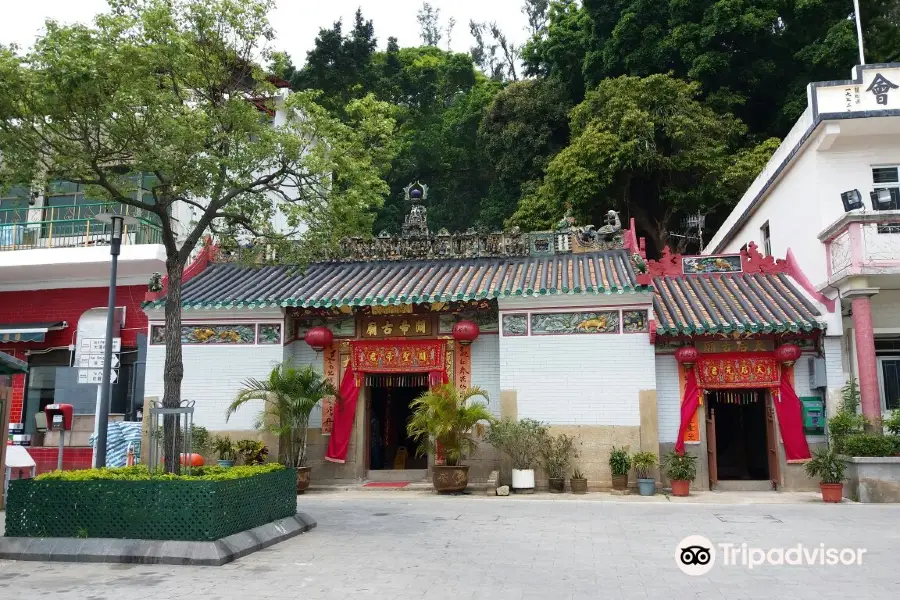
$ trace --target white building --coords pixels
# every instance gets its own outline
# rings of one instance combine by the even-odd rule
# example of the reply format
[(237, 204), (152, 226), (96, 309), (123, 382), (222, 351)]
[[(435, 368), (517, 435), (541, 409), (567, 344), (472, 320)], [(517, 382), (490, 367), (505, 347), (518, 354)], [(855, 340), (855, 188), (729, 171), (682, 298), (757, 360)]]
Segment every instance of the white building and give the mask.
[(836, 407), (842, 383), (851, 376), (859, 380), (864, 414), (874, 419), (887, 410), (900, 408), (900, 171), (900, 63), (854, 67), (851, 80), (811, 83), (808, 87), (808, 106), (786, 138), (705, 249), (704, 254), (734, 253), (754, 241), (764, 255), (785, 256), (801, 276), (803, 288), (826, 307), (827, 334), (824, 349), (827, 356), (829, 412)]

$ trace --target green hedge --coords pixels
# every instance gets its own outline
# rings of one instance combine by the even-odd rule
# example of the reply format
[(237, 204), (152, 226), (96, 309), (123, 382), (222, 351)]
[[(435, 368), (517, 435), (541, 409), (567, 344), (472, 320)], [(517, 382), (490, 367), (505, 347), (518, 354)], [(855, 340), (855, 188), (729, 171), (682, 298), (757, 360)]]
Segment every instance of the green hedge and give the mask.
[(843, 438), (837, 446), (836, 451), (844, 455), (852, 457), (891, 457), (900, 455), (900, 436), (892, 435), (883, 435), (868, 433), (850, 434)]
[(207, 469), (203, 475), (190, 477), (153, 476), (137, 468), (78, 471), (10, 482), (6, 511), (6, 535), (22, 537), (81, 537), (211, 541), (296, 514), (296, 475), (294, 470), (266, 465), (235, 470), (234, 477), (215, 468)]
[(241, 466), (227, 468), (215, 466), (194, 467), (189, 475), (177, 475), (158, 472), (151, 474), (145, 466), (139, 465), (129, 467), (60, 471), (53, 471), (39, 475), (36, 479), (40, 481), (54, 480), (67, 481), (106, 480), (135, 481), (165, 480), (204, 481), (220, 481), (244, 478), (285, 469), (283, 465), (276, 463), (271, 463), (263, 465)]

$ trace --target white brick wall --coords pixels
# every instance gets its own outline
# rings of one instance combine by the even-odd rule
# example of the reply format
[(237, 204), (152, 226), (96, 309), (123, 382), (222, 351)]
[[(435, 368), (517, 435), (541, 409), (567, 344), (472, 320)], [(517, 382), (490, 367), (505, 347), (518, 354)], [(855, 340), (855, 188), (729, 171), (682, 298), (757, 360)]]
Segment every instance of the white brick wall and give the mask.
[[(298, 340), (289, 344), (284, 347), (284, 356), (286, 360), (292, 360), (296, 366), (303, 366), (310, 365), (321, 373), (323, 368), (323, 364), (324, 358), (322, 353), (318, 353), (303, 340)], [(321, 405), (315, 407), (310, 415), (309, 427), (313, 428), (317, 428), (321, 427)]]
[(823, 341), (824, 353), (826, 361), (826, 369), (827, 387), (830, 389), (841, 389), (850, 375), (844, 371), (844, 362), (842, 356), (842, 337), (838, 336), (826, 336)]
[[(262, 379), (268, 376), (272, 368), (283, 360), (283, 345), (244, 346), (211, 345), (207, 346), (183, 346), (184, 378), (182, 384), (182, 399), (195, 401), (194, 422), (211, 430), (251, 430), (263, 402), (251, 402), (243, 407), (226, 422), (225, 411), (243, 382), (248, 378)], [(145, 395), (163, 397), (163, 369), (165, 357), (165, 347), (160, 345), (151, 345), (148, 349), (146, 372)]]
[(658, 412), (658, 434), (660, 443), (676, 443), (680, 422), (680, 411), (681, 395), (677, 361), (673, 355), (656, 355), (656, 381)]
[(563, 335), (500, 337), (500, 389), (517, 391), (518, 417), (530, 417), (552, 424), (640, 426), (638, 391), (656, 388), (654, 349), (647, 334)]
[(483, 388), (487, 393), (489, 398), (488, 407), (496, 416), (500, 415), (500, 353), (499, 335), (489, 334), (483, 334), (471, 345), (471, 384)]
[(810, 389), (809, 384), (809, 358), (815, 355), (804, 353), (794, 366), (794, 385), (795, 391), (799, 397), (820, 396), (820, 391)]

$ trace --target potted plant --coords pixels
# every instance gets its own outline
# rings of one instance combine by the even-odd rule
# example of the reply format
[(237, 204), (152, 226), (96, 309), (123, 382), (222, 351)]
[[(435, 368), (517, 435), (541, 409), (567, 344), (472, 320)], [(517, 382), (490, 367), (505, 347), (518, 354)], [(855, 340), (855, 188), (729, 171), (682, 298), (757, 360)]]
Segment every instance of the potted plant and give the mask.
[(418, 440), (417, 455), (421, 456), (440, 451), (446, 464), (432, 466), (433, 484), (437, 493), (451, 493), (464, 491), (468, 483), (468, 466), (461, 463), (478, 448), (473, 432), (484, 422), (491, 423), (493, 419), (484, 402), (470, 400), (478, 395), (488, 400), (486, 392), (477, 387), (458, 390), (453, 384), (445, 384), (429, 390), (418, 397), (410, 405), (412, 413), (407, 426), (409, 437)]
[(570, 487), (573, 494), (585, 494), (587, 490), (587, 480), (584, 474), (576, 467), (570, 480)]
[(543, 451), (544, 465), (547, 471), (549, 482), (549, 489), (551, 493), (560, 493), (564, 491), (566, 471), (572, 459), (577, 457), (578, 453), (575, 447), (575, 439), (565, 434), (554, 436), (547, 436)]
[(843, 482), (845, 478), (845, 464), (832, 449), (820, 449), (815, 452), (812, 457), (805, 465), (806, 474), (810, 477), (817, 477), (820, 481), (820, 486), (823, 502), (832, 503), (838, 503), (842, 501)]
[(259, 465), (264, 464), (269, 452), (268, 447), (261, 441), (247, 439), (239, 440), (236, 444), (237, 455), (240, 459), (242, 465)]
[(696, 478), (697, 466), (697, 458), (690, 454), (679, 454), (674, 451), (670, 451), (665, 456), (663, 460), (663, 465), (667, 476), (671, 485), (673, 496), (689, 496), (690, 482)]
[(216, 436), (213, 441), (213, 449), (218, 457), (218, 465), (221, 467), (232, 467), (234, 464), (236, 453), (236, 448), (231, 439), (223, 436)]
[(656, 453), (645, 452), (638, 452), (633, 456), (631, 461), (637, 481), (640, 496), (653, 496), (655, 492), (655, 480), (653, 472), (657, 465)]
[(628, 473), (631, 467), (631, 459), (627, 448), (614, 446), (610, 452), (609, 461), (612, 477), (612, 486), (614, 490), (626, 490), (628, 486)]
[(279, 440), (279, 459), (286, 467), (295, 469), (297, 476), (297, 493), (302, 494), (310, 485), (310, 468), (306, 463), (309, 416), (315, 407), (324, 399), (331, 396), (339, 400), (337, 391), (333, 384), (311, 366), (297, 367), (288, 360), (274, 367), (266, 380), (261, 381), (253, 379), (247, 379), (226, 412), (226, 420), (249, 401), (261, 400), (265, 403), (256, 423), (257, 428), (274, 434)]
[(537, 465), (546, 441), (547, 429), (545, 425), (538, 421), (526, 418), (516, 421), (505, 419), (493, 425), (488, 434), (488, 441), (496, 448), (508, 455), (512, 462), (512, 487), (514, 491), (521, 493), (533, 493), (535, 484), (534, 469)]

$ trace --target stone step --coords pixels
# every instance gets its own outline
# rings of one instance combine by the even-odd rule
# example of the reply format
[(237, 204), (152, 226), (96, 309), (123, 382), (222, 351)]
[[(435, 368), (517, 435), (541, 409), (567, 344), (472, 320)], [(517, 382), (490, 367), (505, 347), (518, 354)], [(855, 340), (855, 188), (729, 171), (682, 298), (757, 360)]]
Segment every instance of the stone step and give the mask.
[(731, 491), (735, 492), (746, 491), (773, 491), (772, 485), (770, 480), (719, 480), (715, 486), (715, 491)]
[(366, 479), (370, 482), (417, 482), (425, 480), (427, 476), (427, 469), (386, 470), (368, 470)]

